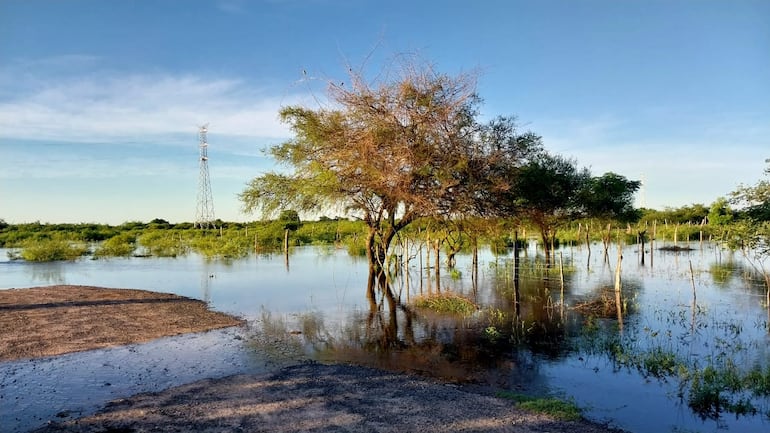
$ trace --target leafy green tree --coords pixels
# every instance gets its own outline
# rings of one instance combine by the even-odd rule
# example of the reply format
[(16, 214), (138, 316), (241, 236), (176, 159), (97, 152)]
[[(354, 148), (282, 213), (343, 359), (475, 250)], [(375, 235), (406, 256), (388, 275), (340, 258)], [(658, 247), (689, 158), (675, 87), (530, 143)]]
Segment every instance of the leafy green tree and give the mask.
[[(625, 223), (638, 221), (641, 216), (641, 212), (633, 207), (634, 195), (641, 185), (641, 181), (634, 181), (616, 173), (608, 172), (601, 176), (589, 178), (579, 196), (579, 200), (582, 207), (582, 216), (599, 222), (602, 226), (607, 225), (607, 230), (601, 230), (605, 262), (609, 260), (609, 248), (611, 241), (611, 234), (610, 230), (612, 222)], [(642, 230), (638, 234), (643, 237), (646, 231)]]
[(574, 218), (583, 214), (585, 206), (581, 201), (584, 192), (591, 179), (590, 173), (586, 168), (578, 168), (575, 161), (559, 155), (555, 155), (545, 152), (540, 152), (530, 163), (519, 170), (515, 190), (516, 199), (515, 205), (519, 212), (538, 228), (544, 246), (546, 257), (550, 257), (551, 251), (551, 244), (555, 237), (558, 227)]
[[(745, 216), (742, 221), (732, 225), (732, 235), (728, 240), (728, 245), (735, 249), (740, 249), (750, 264), (764, 279), (766, 287), (766, 304), (770, 309), (770, 270), (767, 263), (770, 259), (770, 215), (764, 212), (770, 208), (770, 181), (763, 179), (753, 186), (740, 185), (737, 190), (731, 193), (731, 202), (744, 206), (743, 212)], [(765, 175), (770, 175), (770, 165), (765, 171)], [(766, 160), (770, 164), (770, 159)]]
[(722, 226), (726, 225), (733, 221), (734, 217), (734, 212), (730, 207), (727, 199), (723, 197), (720, 197), (711, 205), (708, 216), (708, 221), (710, 225)]
[(475, 94), (475, 80), (469, 75), (450, 76), (436, 73), (430, 68), (407, 64), (399, 70), (381, 75), (382, 80), (370, 83), (353, 71), (346, 85), (330, 84), (327, 92), (332, 105), (315, 109), (297, 106), (287, 107), (280, 112), (281, 119), (290, 125), (295, 135), (293, 139), (269, 149), (270, 154), (280, 163), (288, 167), (288, 171), (266, 173), (253, 179), (240, 196), (246, 212), (259, 211), (270, 216), (280, 209), (317, 212), (333, 208), (342, 208), (364, 221), (367, 227), (366, 252), (373, 273), (383, 269), (387, 252), (396, 234), (419, 217), (453, 214), (468, 203), (464, 196), (472, 165), (481, 159), (479, 147), (473, 144), (480, 127), (476, 119), (479, 100)]
[[(755, 221), (770, 221), (770, 179), (762, 179), (753, 186), (741, 185), (731, 194), (730, 202), (738, 207), (742, 208), (742, 213), (749, 218)], [(765, 171), (765, 175), (770, 175), (770, 159), (766, 159), (769, 164)]]
[(155, 218), (148, 223), (148, 227), (152, 229), (168, 229), (172, 227), (172, 226), (167, 220), (159, 218)]
[(278, 220), (282, 225), (285, 230), (296, 231), (299, 227), (301, 225), (301, 221), (299, 215), (296, 211), (292, 210), (283, 210), (280, 214)]
[(584, 208), (583, 212), (586, 217), (604, 220), (613, 220), (624, 223), (637, 221), (641, 216), (639, 211), (633, 207), (634, 195), (642, 185), (640, 181), (630, 180), (619, 174), (608, 172), (601, 176), (591, 178), (585, 185), (579, 199)]

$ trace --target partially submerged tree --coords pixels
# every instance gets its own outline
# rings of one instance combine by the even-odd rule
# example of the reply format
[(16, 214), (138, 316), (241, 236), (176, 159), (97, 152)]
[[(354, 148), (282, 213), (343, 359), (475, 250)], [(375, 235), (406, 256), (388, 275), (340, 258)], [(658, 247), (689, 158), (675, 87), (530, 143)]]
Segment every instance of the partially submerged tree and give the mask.
[[(757, 184), (749, 186), (741, 184), (735, 191), (731, 193), (731, 203), (741, 208), (744, 215), (755, 221), (770, 221), (770, 179), (761, 179)], [(768, 166), (765, 170), (765, 175), (770, 175), (770, 159), (767, 159)]]
[(315, 109), (297, 106), (285, 107), (280, 114), (282, 120), (290, 125), (295, 135), (293, 139), (271, 148), (269, 152), (278, 162), (290, 168), (288, 172), (271, 172), (253, 179), (240, 196), (246, 211), (260, 210), (268, 216), (283, 208), (317, 212), (331, 206), (341, 206), (364, 221), (368, 227), (367, 254), (372, 271), (382, 271), (390, 243), (397, 233), (417, 218), (452, 213), (456, 207), (474, 157), (472, 142), (478, 130), (474, 76), (469, 75), (449, 76), (435, 73), (431, 68), (406, 65), (392, 78), (368, 84), (362, 76), (352, 72), (348, 84), (329, 84), (328, 95), (334, 106)]
[[(770, 259), (770, 181), (763, 179), (753, 186), (740, 185), (737, 190), (731, 193), (732, 203), (742, 207), (742, 220), (732, 226), (733, 232), (728, 240), (728, 244), (731, 248), (740, 249), (750, 264), (764, 279), (766, 290), (766, 305), (770, 310), (770, 268), (767, 263)], [(770, 165), (765, 171), (765, 175), (770, 175)], [(770, 158), (765, 161), (770, 164)]]
[(552, 244), (559, 226), (582, 214), (584, 206), (581, 200), (581, 195), (591, 178), (589, 171), (585, 168), (579, 169), (574, 160), (545, 152), (541, 152), (527, 165), (522, 168), (519, 172), (514, 192), (516, 199), (514, 203), (520, 213), (539, 229), (546, 257), (550, 257)]
[[(641, 212), (633, 207), (634, 195), (641, 185), (641, 181), (634, 181), (616, 173), (608, 172), (601, 176), (589, 178), (585, 183), (578, 199), (583, 208), (579, 211), (583, 217), (595, 219), (603, 225), (607, 224), (607, 230), (602, 231), (602, 238), (604, 249), (604, 260), (609, 261), (608, 251), (610, 243), (610, 229), (612, 222), (627, 223), (638, 221), (641, 216)], [(638, 234), (641, 238), (645, 233), (642, 229)]]

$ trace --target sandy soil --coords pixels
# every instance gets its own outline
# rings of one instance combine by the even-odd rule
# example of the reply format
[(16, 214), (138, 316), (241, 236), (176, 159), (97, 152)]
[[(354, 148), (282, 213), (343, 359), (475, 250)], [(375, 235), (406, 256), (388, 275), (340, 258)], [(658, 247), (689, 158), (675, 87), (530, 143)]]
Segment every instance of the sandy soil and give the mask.
[(210, 311), (204, 302), (171, 294), (125, 289), (110, 289), (82, 286), (51, 286), (33, 288), (0, 290), (0, 361), (60, 355), (66, 353), (149, 341), (161, 337), (221, 328), (242, 324), (242, 320), (222, 313)]
[[(139, 395), (111, 402), (95, 415), (52, 423), (36, 432), (169, 432), (188, 431), (211, 432), (397, 432), (410, 431), (433, 432), (504, 432), (605, 433), (618, 431), (588, 422), (564, 422), (519, 410), (511, 402), (420, 377), (349, 365), (324, 365), (316, 363), (303, 363), (266, 374), (233, 376), (217, 379), (209, 379), (155, 393)], [(0, 290), (0, 360), (31, 358), (146, 341), (159, 337), (237, 325), (238, 319), (208, 310), (203, 302), (173, 295), (134, 290), (70, 286), (54, 286), (28, 289)]]

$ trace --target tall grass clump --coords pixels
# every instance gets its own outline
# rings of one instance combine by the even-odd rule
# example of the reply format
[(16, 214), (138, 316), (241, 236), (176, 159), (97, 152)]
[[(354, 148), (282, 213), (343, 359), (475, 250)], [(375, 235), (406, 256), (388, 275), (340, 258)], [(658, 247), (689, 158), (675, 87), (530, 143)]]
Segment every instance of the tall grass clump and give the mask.
[(477, 311), (477, 307), (473, 302), (466, 298), (450, 293), (444, 294), (436, 294), (417, 298), (414, 302), (414, 308), (429, 310), (437, 313), (446, 314), (454, 314), (464, 316), (469, 316), (473, 314)]
[(345, 238), (344, 243), (346, 249), (349, 255), (355, 257), (366, 257), (367, 253), (366, 241), (365, 237), (361, 236), (352, 236)]

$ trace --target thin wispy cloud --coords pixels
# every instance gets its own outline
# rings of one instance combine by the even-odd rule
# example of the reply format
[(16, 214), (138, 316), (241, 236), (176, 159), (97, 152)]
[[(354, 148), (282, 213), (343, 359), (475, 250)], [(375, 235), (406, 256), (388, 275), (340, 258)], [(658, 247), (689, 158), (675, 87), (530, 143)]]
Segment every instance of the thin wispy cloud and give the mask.
[[(279, 108), (300, 98), (292, 95), (271, 94), (240, 79), (203, 77), (194, 75), (93, 73), (86, 75), (72, 75), (60, 78), (50, 77), (45, 80), (27, 76), (16, 77), (20, 84), (14, 94), (0, 93), (0, 138), (12, 139), (90, 142), (89, 143), (142, 140), (157, 136), (189, 133), (202, 123), (210, 123), (218, 134), (248, 137), (277, 138), (289, 136), (288, 128), (278, 120)], [(6, 75), (1, 81), (7, 83), (11, 78)]]
[(545, 144), (550, 151), (575, 158), (579, 166), (588, 166), (595, 176), (611, 171), (645, 183), (645, 204), (652, 207), (675, 206), (699, 202), (708, 204), (716, 198), (733, 190), (740, 183), (752, 183), (760, 176), (765, 166), (763, 162), (770, 144), (770, 125), (758, 119), (755, 114), (734, 115), (728, 119), (707, 116), (695, 117), (687, 113), (678, 113), (669, 110), (648, 118), (643, 116), (625, 119), (619, 116), (597, 116), (592, 118), (551, 119), (532, 123), (533, 129), (543, 135)]

